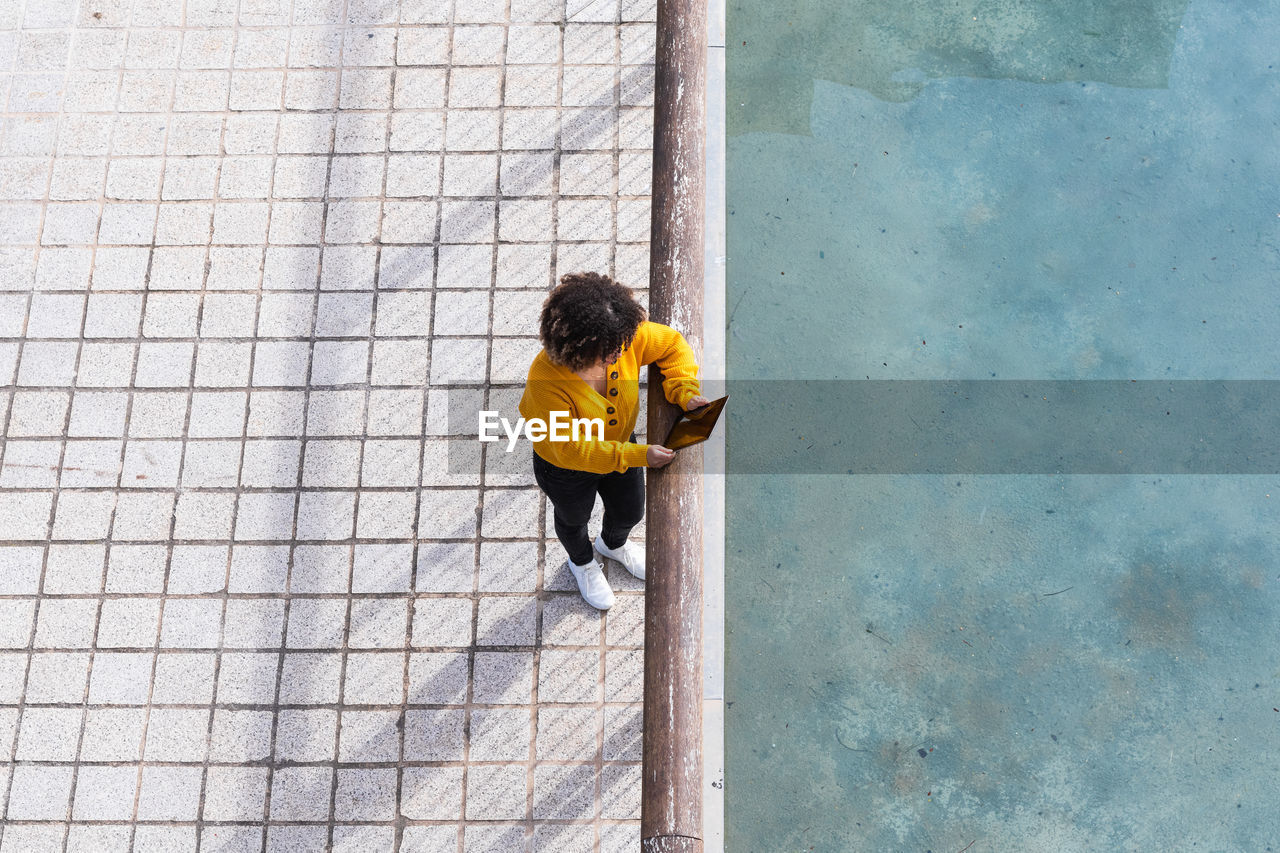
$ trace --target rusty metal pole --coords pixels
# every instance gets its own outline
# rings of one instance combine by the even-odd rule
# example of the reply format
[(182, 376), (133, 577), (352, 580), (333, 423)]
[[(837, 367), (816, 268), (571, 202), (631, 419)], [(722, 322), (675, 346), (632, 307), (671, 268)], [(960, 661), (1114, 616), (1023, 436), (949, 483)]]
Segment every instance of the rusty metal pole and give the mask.
[[(643, 853), (700, 853), (702, 849), (702, 485), (702, 451), (698, 446), (681, 452), (666, 468), (650, 469), (647, 499), (647, 557), (641, 837)], [(650, 283), (649, 300), (652, 319), (681, 330), (701, 360), (703, 314), (707, 0), (658, 0), (654, 127)], [(676, 411), (664, 399), (659, 371), (649, 368), (648, 429), (649, 438), (666, 435)]]

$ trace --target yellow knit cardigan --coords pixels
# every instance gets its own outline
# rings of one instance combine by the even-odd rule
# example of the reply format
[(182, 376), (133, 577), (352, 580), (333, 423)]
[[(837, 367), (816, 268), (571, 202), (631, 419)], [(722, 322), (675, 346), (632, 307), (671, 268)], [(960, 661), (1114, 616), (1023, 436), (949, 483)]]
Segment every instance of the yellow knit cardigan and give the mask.
[(606, 371), (606, 392), (603, 396), (572, 370), (551, 361), (544, 348), (533, 360), (519, 408), (520, 415), (527, 420), (537, 418), (548, 422), (552, 412), (568, 412), (570, 418), (600, 418), (604, 424), (604, 440), (552, 441), (546, 439), (534, 442), (534, 451), (545, 460), (560, 467), (597, 473), (621, 472), (632, 466), (646, 466), (648, 445), (628, 441), (638, 417), (638, 380), (641, 367), (656, 362), (663, 374), (663, 391), (667, 400), (684, 410), (687, 401), (699, 393), (698, 367), (693, 350), (679, 332), (665, 325), (647, 321), (641, 324), (632, 342)]

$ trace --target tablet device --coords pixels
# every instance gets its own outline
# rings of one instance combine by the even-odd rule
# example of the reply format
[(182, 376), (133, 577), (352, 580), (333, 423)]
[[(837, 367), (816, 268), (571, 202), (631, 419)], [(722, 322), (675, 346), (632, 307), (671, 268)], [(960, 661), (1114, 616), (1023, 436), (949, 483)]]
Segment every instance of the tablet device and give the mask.
[(682, 413), (681, 417), (674, 423), (663, 444), (667, 448), (675, 450), (696, 444), (708, 439), (719, 418), (728, 398), (727, 395), (696, 409)]

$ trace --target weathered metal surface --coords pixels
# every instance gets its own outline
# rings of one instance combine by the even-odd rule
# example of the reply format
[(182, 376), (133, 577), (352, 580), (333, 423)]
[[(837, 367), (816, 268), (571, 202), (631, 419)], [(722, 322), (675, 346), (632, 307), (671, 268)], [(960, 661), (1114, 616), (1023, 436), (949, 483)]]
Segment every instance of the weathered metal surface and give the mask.
[(699, 853), (703, 850), (702, 839), (683, 836), (661, 836), (653, 838), (647, 838), (642, 841), (642, 853)]
[[(702, 518), (702, 453), (697, 447), (680, 452), (668, 467), (650, 470), (647, 503), (647, 558), (642, 808), (642, 848), (645, 853), (682, 853), (702, 850)], [(705, 162), (706, 0), (658, 0), (649, 303), (653, 319), (679, 329), (702, 358)], [(661, 394), (661, 376), (651, 367), (648, 419), (648, 436), (663, 436), (677, 414)]]

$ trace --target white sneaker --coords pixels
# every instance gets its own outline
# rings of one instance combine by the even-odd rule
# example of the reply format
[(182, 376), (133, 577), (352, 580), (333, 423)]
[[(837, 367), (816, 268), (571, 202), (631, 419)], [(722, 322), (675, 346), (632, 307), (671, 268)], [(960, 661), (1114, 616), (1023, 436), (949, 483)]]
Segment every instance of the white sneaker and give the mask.
[(571, 572), (576, 579), (580, 592), (587, 603), (600, 610), (608, 610), (614, 603), (614, 593), (603, 573), (601, 565), (593, 559), (590, 563), (584, 566), (578, 566), (569, 558), (567, 562)]
[(604, 543), (602, 537), (598, 535), (594, 544), (597, 551), (603, 555), (618, 562), (632, 575), (638, 579), (644, 580), (646, 576), (645, 550), (643, 546), (631, 541), (624, 542), (618, 549), (610, 549)]

